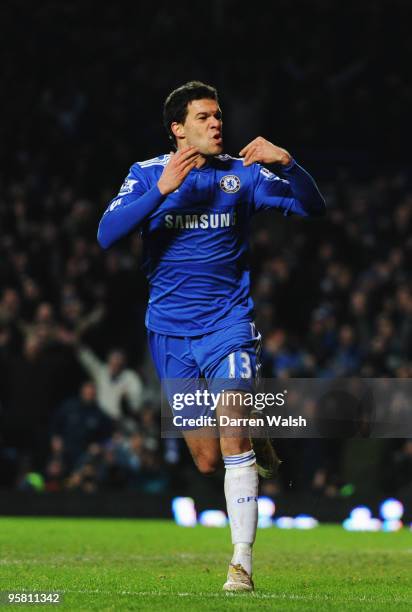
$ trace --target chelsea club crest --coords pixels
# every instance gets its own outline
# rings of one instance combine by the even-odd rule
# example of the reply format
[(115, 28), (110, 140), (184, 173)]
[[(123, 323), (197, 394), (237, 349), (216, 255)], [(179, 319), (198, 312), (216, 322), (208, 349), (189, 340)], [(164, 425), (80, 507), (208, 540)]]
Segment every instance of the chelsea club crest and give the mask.
[(229, 193), (236, 193), (240, 188), (240, 178), (235, 175), (225, 175), (220, 181), (220, 187), (224, 192)]

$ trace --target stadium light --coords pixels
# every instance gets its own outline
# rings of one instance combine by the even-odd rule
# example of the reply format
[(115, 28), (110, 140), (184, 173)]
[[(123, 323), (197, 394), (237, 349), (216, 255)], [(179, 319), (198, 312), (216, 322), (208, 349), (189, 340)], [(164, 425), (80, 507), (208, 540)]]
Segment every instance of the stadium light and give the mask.
[(370, 518), (364, 521), (354, 520), (350, 518), (346, 518), (342, 524), (345, 530), (350, 531), (380, 531), (382, 524), (380, 520), (376, 518)]
[(258, 498), (258, 514), (259, 518), (264, 517), (271, 517), (275, 514), (276, 508), (275, 502), (269, 497), (262, 496)]
[(219, 510), (215, 510), (206, 510), (200, 513), (199, 518), (199, 524), (208, 527), (224, 527), (228, 524), (228, 520), (226, 515), (223, 511)]
[(294, 519), (293, 526), (298, 529), (311, 529), (316, 527), (320, 523), (315, 518), (310, 516), (306, 514), (300, 514)]
[(382, 530), (386, 532), (394, 532), (398, 531), (403, 528), (403, 524), (401, 520), (384, 520), (382, 524)]
[(265, 517), (258, 517), (258, 528), (263, 529), (261, 528), (269, 528), (273, 526), (273, 521), (271, 517), (267, 517), (263, 516)]
[(290, 529), (294, 527), (294, 517), (284, 516), (280, 517), (274, 521), (274, 523), (278, 528), (285, 529)]
[(358, 506), (353, 508), (351, 512), (349, 517), (343, 521), (343, 526), (346, 530), (351, 531), (379, 531), (382, 524), (380, 520), (372, 517), (372, 513), (370, 509), (366, 506)]
[(358, 506), (351, 510), (350, 517), (351, 519), (356, 522), (363, 522), (368, 520), (372, 517), (372, 513), (370, 509), (366, 506)]
[(262, 496), (258, 498), (258, 528), (268, 528), (272, 527), (273, 523), (272, 517), (275, 513), (276, 509), (275, 503), (270, 497)]
[(188, 527), (192, 527), (196, 526), (197, 522), (196, 512), (195, 508), (194, 499), (187, 497), (177, 497), (172, 500), (172, 510), (175, 522), (181, 526)]
[(273, 522), (278, 528), (285, 529), (311, 529), (315, 527), (319, 524), (318, 520), (311, 516), (306, 514), (300, 514), (295, 517), (296, 518), (287, 516), (280, 517)]
[(379, 511), (380, 515), (384, 521), (399, 521), (402, 517), (404, 513), (404, 506), (400, 501), (393, 498), (387, 498), (380, 506)]

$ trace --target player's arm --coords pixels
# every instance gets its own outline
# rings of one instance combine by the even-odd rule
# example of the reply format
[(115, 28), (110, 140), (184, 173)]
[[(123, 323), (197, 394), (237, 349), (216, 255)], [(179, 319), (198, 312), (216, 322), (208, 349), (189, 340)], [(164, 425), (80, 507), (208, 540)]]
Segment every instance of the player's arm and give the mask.
[(249, 166), (256, 163), (273, 164), (280, 164), (283, 180), (266, 169), (257, 166), (255, 172), (255, 180), (254, 201), (256, 210), (263, 210), (272, 208), (282, 210), (285, 215), (296, 214), (303, 216), (317, 216), (325, 214), (325, 202), (315, 182), (308, 172), (296, 163), (288, 151), (269, 142), (262, 137), (258, 137), (241, 150), (240, 154), (244, 159), (244, 165)]
[(99, 244), (105, 249), (134, 229), (138, 228), (141, 224), (163, 201), (167, 195), (179, 187), (195, 164), (198, 157), (198, 151), (193, 147), (188, 147), (172, 155), (169, 162), (165, 167), (157, 184), (147, 190), (144, 177), (134, 165), (124, 183), (131, 188), (121, 189), (117, 197), (111, 201), (100, 222), (97, 237)]

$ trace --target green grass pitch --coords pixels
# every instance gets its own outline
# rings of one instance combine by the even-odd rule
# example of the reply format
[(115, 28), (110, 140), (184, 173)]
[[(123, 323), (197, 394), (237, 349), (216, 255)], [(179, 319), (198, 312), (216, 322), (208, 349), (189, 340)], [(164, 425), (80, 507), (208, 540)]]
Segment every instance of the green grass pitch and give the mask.
[[(275, 528), (259, 530), (255, 547), (254, 575), (257, 591), (253, 594), (225, 594), (222, 590), (231, 550), (229, 530), (216, 528), (181, 528), (168, 521), (141, 520), (19, 518), (0, 518), (0, 591), (60, 591), (65, 599), (56, 609), (82, 610), (317, 610), (412, 610), (412, 533), (406, 529), (396, 533), (347, 533), (342, 527), (325, 525), (310, 531), (286, 531)], [(15, 609), (29, 606), (5, 605), (2, 609)]]

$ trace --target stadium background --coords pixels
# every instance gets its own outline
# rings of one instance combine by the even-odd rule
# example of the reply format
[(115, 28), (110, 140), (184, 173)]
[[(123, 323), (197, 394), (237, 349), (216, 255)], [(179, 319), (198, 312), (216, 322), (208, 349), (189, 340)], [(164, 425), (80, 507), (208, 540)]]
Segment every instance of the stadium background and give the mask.
[[(0, 460), (1, 512), (81, 512), (73, 500), (86, 499), (93, 512), (157, 514), (164, 498), (189, 494), (202, 503), (222, 504), (222, 473), (207, 481), (197, 475), (181, 442), (159, 440), (158, 385), (148, 358), (143, 320), (147, 295), (146, 282), (139, 268), (141, 244), (134, 235), (104, 253), (95, 242), (98, 219), (133, 163), (169, 150), (161, 119), (161, 105), (169, 90), (194, 77), (214, 84), (220, 92), (227, 152), (233, 154), (259, 133), (290, 150), (316, 178), (327, 200), (328, 217), (308, 223), (268, 215), (257, 220), (252, 240), (253, 291), (257, 312), (257, 324), (264, 336), (264, 372), (266, 376), (324, 376), (411, 377), (412, 318), (410, 221), (412, 212), (408, 118), (412, 92), (407, 63), (412, 44), (408, 29), (408, 2), (348, 2), (343, 6), (325, 1), (261, 3), (258, 7), (241, 8), (236, 1), (217, 1), (206, 3), (108, 4), (64, 2), (4, 2), (0, 9), (3, 34), (0, 213)], [(316, 509), (333, 508), (336, 516), (347, 503), (382, 499), (390, 494), (404, 500), (412, 496), (412, 440), (385, 440), (290, 440), (277, 443), (284, 463), (280, 480), (268, 483), (264, 492), (278, 499), (316, 499)], [(89, 348), (103, 363), (113, 347), (125, 351), (137, 398), (122, 397), (115, 420), (95, 399), (84, 356)], [(109, 508), (93, 502), (106, 494), (112, 500)]]

